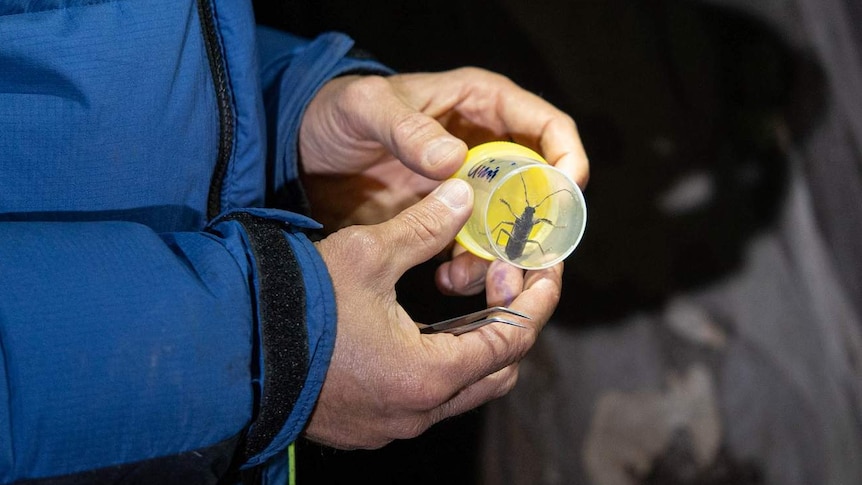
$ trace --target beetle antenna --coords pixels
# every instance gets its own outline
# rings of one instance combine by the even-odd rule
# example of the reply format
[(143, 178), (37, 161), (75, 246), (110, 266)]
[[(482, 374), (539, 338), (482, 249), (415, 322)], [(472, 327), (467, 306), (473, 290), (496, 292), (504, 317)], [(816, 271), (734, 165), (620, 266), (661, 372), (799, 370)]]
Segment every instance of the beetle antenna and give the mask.
[(530, 205), (527, 193), (527, 187), (523, 177), (523, 175), (521, 172), (520, 177), (524, 190), (524, 199), (527, 206), (531, 206)]
[(563, 192), (568, 192), (573, 198), (575, 197), (572, 191), (564, 188), (565, 189), (560, 189), (556, 191), (549, 194), (540, 201), (535, 207), (537, 208), (540, 206), (548, 199), (552, 196), (558, 193)]

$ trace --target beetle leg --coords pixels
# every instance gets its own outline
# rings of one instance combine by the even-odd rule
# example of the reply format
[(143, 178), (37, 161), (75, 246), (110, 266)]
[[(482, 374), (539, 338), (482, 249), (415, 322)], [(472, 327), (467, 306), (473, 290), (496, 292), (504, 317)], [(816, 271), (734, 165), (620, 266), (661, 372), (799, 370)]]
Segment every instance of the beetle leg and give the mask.
[(499, 229), (501, 225), (505, 225), (514, 226), (514, 222), (504, 221), (502, 221), (496, 225), (492, 230), (491, 232), (492, 234), (497, 231), (498, 227)]
[[(511, 237), (511, 233), (505, 229), (501, 227), (497, 233), (497, 236), (495, 242), (495, 244), (500, 245), (499, 241), (501, 233), (505, 233), (510, 239)], [(503, 221), (495, 227), (495, 231), (497, 226), (498, 227), (503, 224), (512, 224), (513, 226), (513, 223)]]
[(552, 221), (546, 218), (539, 218), (534, 222), (534, 226), (542, 222), (543, 222), (550, 225), (555, 228), (564, 228), (567, 226), (559, 226), (557, 225)]
[(529, 239), (525, 242), (528, 243), (532, 243), (537, 245), (543, 256), (544, 254), (545, 256), (545, 251), (541, 245), (538, 241), (531, 239)]

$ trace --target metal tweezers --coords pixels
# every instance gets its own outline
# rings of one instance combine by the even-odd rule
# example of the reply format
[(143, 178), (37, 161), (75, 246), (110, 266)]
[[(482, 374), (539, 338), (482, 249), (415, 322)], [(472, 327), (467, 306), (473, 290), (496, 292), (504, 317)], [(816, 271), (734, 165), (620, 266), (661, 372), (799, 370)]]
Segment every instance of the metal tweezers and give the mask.
[(525, 326), (519, 323), (512, 321), (500, 316), (488, 316), (495, 313), (506, 313), (530, 320), (529, 316), (506, 307), (496, 306), (465, 315), (445, 320), (432, 324), (425, 324), (417, 323), (421, 333), (425, 334), (442, 333), (449, 333), (457, 335), (476, 329), (490, 323), (503, 323), (517, 327), (526, 328)]

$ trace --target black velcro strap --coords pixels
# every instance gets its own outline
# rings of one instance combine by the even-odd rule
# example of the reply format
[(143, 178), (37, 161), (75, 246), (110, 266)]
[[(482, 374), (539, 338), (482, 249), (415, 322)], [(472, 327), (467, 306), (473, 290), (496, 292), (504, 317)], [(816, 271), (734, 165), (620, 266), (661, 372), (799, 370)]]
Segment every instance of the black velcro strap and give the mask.
[(283, 427), (300, 394), (308, 374), (308, 352), (305, 289), (299, 265), (283, 231), (284, 223), (258, 217), (245, 213), (233, 213), (224, 220), (234, 220), (243, 225), (248, 236), (258, 276), (259, 287), (257, 307), (259, 314), (263, 362), (263, 386), (258, 413), (249, 429), (244, 448), (244, 461), (261, 452), (268, 446)]

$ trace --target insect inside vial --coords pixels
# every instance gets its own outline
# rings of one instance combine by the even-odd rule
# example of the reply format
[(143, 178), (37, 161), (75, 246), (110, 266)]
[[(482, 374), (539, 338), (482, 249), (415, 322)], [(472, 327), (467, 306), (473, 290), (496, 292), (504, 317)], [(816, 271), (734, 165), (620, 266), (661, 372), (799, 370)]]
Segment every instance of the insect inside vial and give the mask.
[[(563, 228), (567, 226), (558, 226), (552, 221), (546, 218), (534, 218), (537, 209), (551, 197), (562, 192), (566, 192), (575, 197), (570, 189), (561, 189), (547, 195), (537, 204), (532, 206), (528, 198), (526, 184), (522, 174), (520, 178), (524, 189), (524, 200), (526, 204), (523, 213), (519, 216), (512, 208), (508, 201), (501, 198), (500, 200), (509, 210), (514, 217), (514, 221), (501, 221), (491, 230), (492, 234), (496, 232), (496, 244), (500, 245), (499, 241), (502, 234), (506, 234), (508, 238), (505, 247), (505, 253), (509, 260), (516, 260), (522, 256), (526, 247), (527, 243), (535, 244), (544, 255), (545, 251), (540, 242), (529, 238), (530, 234), (535, 226), (541, 223), (546, 223), (555, 228)], [(512, 226), (511, 232), (502, 227), (503, 225)]]

